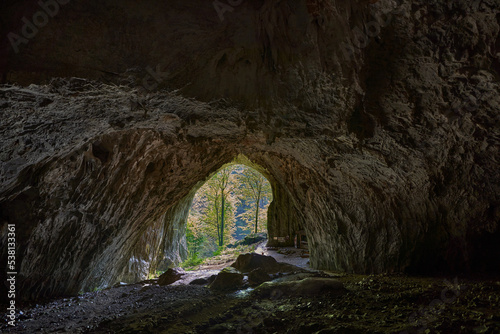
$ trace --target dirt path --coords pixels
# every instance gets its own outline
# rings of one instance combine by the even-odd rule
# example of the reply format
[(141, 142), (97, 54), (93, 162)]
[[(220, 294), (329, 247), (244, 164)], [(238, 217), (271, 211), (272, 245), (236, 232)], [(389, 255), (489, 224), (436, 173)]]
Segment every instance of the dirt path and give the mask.
[(266, 242), (261, 242), (256, 248), (255, 252), (259, 254), (271, 256), (275, 258), (278, 262), (282, 262), (290, 264), (306, 269), (311, 269), (309, 262), (309, 257), (301, 257), (301, 254), (305, 253), (304, 249), (299, 249), (291, 247), (274, 248), (270, 248), (265, 246)]

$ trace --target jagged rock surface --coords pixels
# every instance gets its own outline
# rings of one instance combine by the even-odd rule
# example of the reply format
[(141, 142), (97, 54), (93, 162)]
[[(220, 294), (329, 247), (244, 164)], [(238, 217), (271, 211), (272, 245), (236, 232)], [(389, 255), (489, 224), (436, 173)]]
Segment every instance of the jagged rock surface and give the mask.
[[(499, 133), (499, 5), (491, 0), (474, 3), (452, 0), (353, 2), (309, 1), (247, 2), (227, 13), (221, 23), (210, 2), (196, 3), (150, 1), (138, 11), (133, 2), (113, 3), (113, 11), (106, 10), (111, 1), (71, 3), (16, 55), (2, 58), (2, 79), (24, 85), (3, 85), (0, 90), (0, 193), (1, 261), (6, 261), (6, 230), (8, 222), (17, 224), (19, 290), (25, 298), (70, 294), (112, 284), (122, 278), (132, 281), (178, 262), (186, 252), (182, 232), (191, 198), (205, 179), (225, 164), (238, 159), (252, 165), (268, 177), (273, 187), (274, 200), (269, 209), (269, 237), (291, 235), (300, 228), (307, 232), (312, 267), (357, 272), (489, 269), (497, 264), (500, 220)], [(166, 73), (155, 88), (168, 90), (145, 92), (143, 79), (157, 63)], [(77, 76), (98, 80), (56, 79), (49, 84), (33, 84), (55, 76)], [(55, 35), (66, 41), (53, 46)], [(385, 18), (376, 30), (375, 17)], [(360, 46), (351, 51), (349, 41)]]

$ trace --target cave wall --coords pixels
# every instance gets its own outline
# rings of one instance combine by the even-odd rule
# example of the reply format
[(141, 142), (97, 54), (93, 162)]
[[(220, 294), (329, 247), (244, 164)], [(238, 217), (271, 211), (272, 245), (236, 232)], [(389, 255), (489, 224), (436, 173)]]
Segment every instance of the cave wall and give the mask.
[(183, 260), (187, 259), (188, 253), (185, 233), (187, 226), (187, 219), (195, 191), (199, 187), (195, 187), (185, 198), (181, 200), (175, 205), (169, 208), (161, 218), (148, 225), (146, 231), (140, 234), (134, 246), (129, 254), (125, 253), (124, 258), (129, 258), (128, 265), (124, 266), (122, 272), (114, 280), (119, 282), (132, 283), (147, 279), (154, 275), (159, 271), (163, 272), (170, 268), (180, 264)]
[[(146, 1), (142, 3), (101, 1), (70, 2), (17, 53), (6, 43), (2, 54), (1, 121), (2, 138), (0, 188), (2, 262), (5, 258), (6, 225), (16, 223), (21, 290), (26, 298), (66, 294), (107, 285), (136, 273), (129, 265), (132, 256), (146, 258), (140, 243), (148, 229), (158, 227), (165, 232), (156, 245), (165, 248), (173, 259), (183, 254), (182, 235), (173, 233), (180, 226), (191, 192), (214, 171), (241, 154), (260, 167), (272, 182), (275, 199), (270, 209), (270, 237), (304, 227), (308, 236), (312, 267), (361, 273), (404, 271), (421, 273), (433, 271), (498, 270), (499, 174), (499, 9), (495, 1), (401, 1), (381, 0), (374, 3), (329, 1), (268, 1), (246, 2), (225, 13), (222, 22), (210, 2)], [(17, 31), (15, 14), (25, 13), (20, 1), (2, 5), (3, 31)], [(51, 79), (57, 76), (77, 76), (87, 79)], [(154, 79), (150, 69), (161, 70), (162, 76)]]
[(288, 195), (286, 189), (278, 184), (273, 187), (273, 199), (268, 208), (268, 239), (267, 246), (274, 247), (287, 247), (294, 246), (294, 237), (297, 232), (304, 229), (302, 225), (303, 219), (297, 205), (293, 201), (292, 197)]

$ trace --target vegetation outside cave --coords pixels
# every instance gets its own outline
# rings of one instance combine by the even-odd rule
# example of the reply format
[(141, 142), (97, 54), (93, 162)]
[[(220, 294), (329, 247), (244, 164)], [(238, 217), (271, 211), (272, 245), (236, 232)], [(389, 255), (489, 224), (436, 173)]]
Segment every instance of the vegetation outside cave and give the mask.
[[(261, 174), (253, 168), (243, 165), (232, 165), (222, 169), (207, 181), (197, 192), (190, 210), (187, 225), (186, 235), (189, 257), (181, 266), (187, 268), (201, 264), (206, 258), (219, 255), (224, 252), (227, 246), (232, 246), (250, 233), (259, 233), (267, 231), (267, 210), (272, 198), (272, 190), (269, 181)], [(238, 247), (230, 252), (238, 252)]]

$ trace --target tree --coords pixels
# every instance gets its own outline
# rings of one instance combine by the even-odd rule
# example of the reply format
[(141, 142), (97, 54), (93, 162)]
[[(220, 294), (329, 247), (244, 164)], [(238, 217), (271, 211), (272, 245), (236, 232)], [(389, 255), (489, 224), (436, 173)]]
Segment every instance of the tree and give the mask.
[(265, 220), (265, 216), (267, 213), (267, 208), (272, 197), (272, 189), (268, 180), (260, 173), (253, 169), (245, 166), (237, 175), (237, 179), (239, 182), (239, 198), (249, 206), (249, 209), (244, 211), (240, 216), (242, 220), (246, 221), (248, 225), (254, 224), (254, 231), (256, 234), (259, 230), (259, 221)]
[(187, 244), (188, 248), (189, 258), (195, 258), (199, 256), (205, 257), (210, 255), (210, 250), (207, 243), (208, 237), (206, 233), (203, 228), (202, 224), (200, 224), (202, 214), (200, 209), (204, 203), (198, 200), (194, 201), (194, 205), (191, 207), (187, 222), (186, 237)]
[(201, 187), (196, 196), (199, 196), (198, 201), (198, 207), (202, 202), (200, 210), (202, 213), (199, 222), (203, 227), (206, 234), (215, 237), (217, 245), (221, 247), (230, 241), (231, 233), (234, 223), (234, 206), (233, 185), (234, 183), (232, 174), (233, 168), (229, 167), (221, 170), (217, 173)]
[[(240, 165), (234, 165), (220, 170), (203, 185), (196, 193), (189, 213), (186, 234), (190, 256), (195, 259), (198, 253), (202, 258), (212, 256), (214, 252), (227, 244), (232, 242), (241, 235), (241, 230), (247, 231), (253, 227), (254, 231), (264, 230), (267, 216), (267, 207), (272, 197), (271, 187), (266, 178), (253, 169)], [(238, 226), (235, 218), (238, 212)]]

